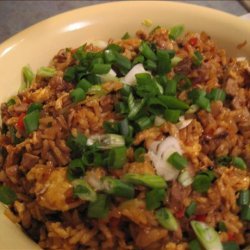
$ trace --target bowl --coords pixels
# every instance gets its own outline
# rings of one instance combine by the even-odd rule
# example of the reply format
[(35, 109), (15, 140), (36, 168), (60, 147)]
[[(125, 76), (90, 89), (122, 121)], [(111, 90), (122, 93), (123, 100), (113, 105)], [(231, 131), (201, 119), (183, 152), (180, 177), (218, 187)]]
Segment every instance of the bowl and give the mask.
[[(186, 30), (197, 31), (195, 32), (206, 31), (216, 41), (219, 47), (225, 48), (230, 56), (243, 56), (250, 59), (250, 41), (242, 48), (238, 50), (237, 45), (242, 43), (250, 39), (250, 23), (235, 16), (211, 9), (183, 3), (156, 1), (123, 1), (97, 5), (78, 9), (61, 14), (41, 22), (17, 34), (0, 45), (0, 101), (2, 102), (12, 95), (16, 94), (21, 82), (21, 70), (23, 66), (29, 64), (33, 70), (48, 64), (50, 59), (57, 53), (59, 49), (67, 47), (76, 47), (82, 45), (87, 41), (120, 37), (127, 31), (133, 33), (139, 29), (144, 29), (149, 30), (158, 25), (169, 27), (179, 24), (184, 24)], [(1, 244), (0, 249), (8, 250), (41, 249), (30, 240), (20, 229), (20, 227), (9, 221), (3, 213), (4, 207), (0, 204), (0, 240)], [(150, 19), (153, 23), (149, 29), (142, 24), (144, 19)]]

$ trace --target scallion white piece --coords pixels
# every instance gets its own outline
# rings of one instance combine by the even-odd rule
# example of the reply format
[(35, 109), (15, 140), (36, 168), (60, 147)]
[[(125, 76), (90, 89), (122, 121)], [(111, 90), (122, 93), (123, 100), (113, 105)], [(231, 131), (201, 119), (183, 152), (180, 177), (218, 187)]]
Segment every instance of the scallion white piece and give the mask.
[(87, 141), (87, 145), (92, 145), (95, 143), (97, 143), (99, 148), (102, 149), (110, 149), (116, 147), (120, 147), (125, 145), (125, 140), (123, 136), (115, 134), (101, 134), (103, 135), (96, 134), (98, 135), (93, 135), (89, 137)]
[(161, 176), (167, 181), (168, 181), (176, 179), (179, 174), (179, 170), (175, 169), (171, 164), (167, 162), (167, 160), (171, 154), (172, 155), (175, 151), (176, 152), (182, 155), (182, 149), (181, 149), (179, 141), (174, 137), (172, 136), (168, 136), (164, 141), (160, 142), (154, 142), (150, 147), (148, 154), (156, 170), (157, 175)]
[(143, 64), (140, 63), (140, 64), (135, 65), (125, 76), (122, 80), (123, 83), (130, 85), (135, 85), (136, 83), (136, 79), (135, 75), (141, 73), (150, 73), (144, 69)]

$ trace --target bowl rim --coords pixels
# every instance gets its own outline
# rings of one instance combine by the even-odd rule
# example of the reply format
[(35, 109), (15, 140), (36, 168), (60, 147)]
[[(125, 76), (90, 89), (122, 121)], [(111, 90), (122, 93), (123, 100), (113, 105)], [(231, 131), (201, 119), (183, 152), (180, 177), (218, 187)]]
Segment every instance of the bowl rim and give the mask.
[(42, 26), (46, 25), (46, 24), (63, 16), (67, 16), (83, 11), (95, 11), (99, 12), (102, 8), (115, 7), (119, 7), (123, 5), (125, 6), (129, 5), (133, 5), (137, 7), (154, 4), (155, 5), (164, 6), (168, 5), (172, 7), (184, 7), (189, 9), (193, 9), (193, 11), (200, 11), (213, 14), (217, 14), (221, 16), (226, 19), (234, 19), (234, 21), (239, 23), (239, 25), (246, 25), (250, 30), (250, 23), (248, 20), (240, 18), (241, 17), (236, 15), (219, 10), (210, 7), (198, 5), (191, 3), (168, 1), (151, 0), (147, 1), (143, 0), (130, 1), (126, 0), (127, 1), (118, 1), (103, 3), (98, 3), (93, 5), (80, 7), (63, 12), (52, 16), (35, 23), (31, 25), (20, 31), (8, 38), (0, 44), (0, 58), (1, 60), (1, 55), (5, 50), (14, 45), (15, 41), (23, 39), (28, 33), (34, 29), (37, 29)]

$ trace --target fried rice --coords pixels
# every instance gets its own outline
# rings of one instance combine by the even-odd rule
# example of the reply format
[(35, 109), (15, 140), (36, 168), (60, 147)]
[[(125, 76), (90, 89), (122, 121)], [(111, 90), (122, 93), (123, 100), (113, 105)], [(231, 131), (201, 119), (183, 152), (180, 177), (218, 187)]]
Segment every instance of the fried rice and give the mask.
[[(52, 59), (45, 73), (37, 73), (29, 87), (21, 91), (1, 106), (2, 128), (0, 139), (0, 184), (8, 189), (8, 193), (4, 195), (2, 187), (0, 197), (9, 207), (5, 214), (14, 222), (20, 224), (22, 228), (42, 249), (89, 250), (107, 249), (180, 250), (192, 249), (192, 240), (201, 247), (197, 249), (219, 250), (223, 248), (209, 248), (197, 234), (191, 222), (195, 221), (209, 227), (224, 246), (229, 243), (241, 249), (250, 244), (249, 224), (250, 152), (250, 61), (229, 57), (223, 49), (218, 48), (213, 40), (205, 32), (197, 33), (189, 32), (180, 37), (174, 37), (173, 30), (158, 27), (149, 33), (139, 30), (134, 38), (127, 35), (122, 39), (110, 39), (104, 46), (94, 42), (75, 49), (63, 49)], [(143, 69), (141, 77), (154, 79), (159, 89), (139, 90), (138, 78), (127, 80), (129, 71), (139, 63)], [(107, 177), (113, 180), (120, 180), (127, 189), (131, 191), (131, 195), (118, 193), (107, 188), (102, 182)], [(188, 108), (168, 107), (155, 101), (160, 95), (171, 96)], [(101, 148), (101, 135), (118, 135), (123, 139), (118, 146), (108, 145), (106, 149)], [(139, 180), (130, 180), (144, 175), (158, 177), (165, 182), (160, 188)], [(175, 153), (186, 163), (180, 167), (168, 159)], [(132, 128), (131, 132), (122, 132), (115, 126), (125, 120), (129, 123), (127, 129)], [(104, 197), (108, 203), (95, 213), (97, 200)], [(173, 222), (163, 222), (159, 211), (169, 213), (166, 217), (173, 216)], [(39, 114), (36, 125), (31, 125), (28, 117), (35, 112)], [(96, 64), (107, 65), (108, 72), (93, 70)], [(171, 81), (178, 84), (172, 93), (168, 87)], [(239, 201), (243, 191), (248, 195), (248, 201)], [(162, 156), (168, 153), (168, 158), (159, 159), (159, 151), (162, 146)], [(105, 56), (111, 51), (115, 56), (114, 61)], [(130, 63), (130, 69), (123, 66), (118, 60)], [(160, 52), (171, 65), (166, 68)], [(118, 153), (117, 148), (126, 148), (126, 154)], [(88, 196), (83, 192), (85, 187), (94, 196)], [(136, 115), (130, 115), (135, 109), (140, 109)], [(127, 86), (132, 96), (126, 96)], [(148, 125), (141, 125), (141, 117)], [(163, 196), (157, 200), (159, 192), (163, 192)], [(175, 120), (169, 113), (179, 116)], [(82, 78), (85, 85), (78, 85)], [(79, 136), (87, 140), (83, 144)], [(248, 214), (242, 217), (243, 209)], [(197, 179), (202, 176), (201, 184)], [(215, 91), (220, 96), (211, 94)], [(2, 198), (7, 195), (7, 202)], [(92, 68), (89, 74), (89, 63)], [(78, 88), (83, 90), (74, 92)]]

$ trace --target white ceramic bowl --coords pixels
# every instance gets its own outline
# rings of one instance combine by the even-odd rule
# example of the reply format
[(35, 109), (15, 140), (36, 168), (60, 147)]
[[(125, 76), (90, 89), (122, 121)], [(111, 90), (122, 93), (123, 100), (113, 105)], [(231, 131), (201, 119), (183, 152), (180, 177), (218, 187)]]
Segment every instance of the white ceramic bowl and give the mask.
[[(184, 24), (187, 30), (198, 31), (205, 31), (215, 39), (220, 47), (225, 48), (230, 56), (244, 56), (250, 58), (250, 23), (235, 16), (211, 9), (187, 4), (171, 2), (155, 1), (130, 1), (128, 2), (116, 2), (104, 4), (73, 10), (48, 19), (29, 28), (14, 36), (0, 45), (0, 103), (12, 95), (17, 93), (21, 80), (21, 68), (25, 65), (29, 64), (34, 70), (41, 66), (47, 65), (50, 59), (56, 54), (59, 49), (67, 47), (76, 47), (86, 42), (86, 41), (121, 37), (127, 31), (133, 33), (139, 29), (147, 29), (142, 25), (142, 21), (146, 19), (151, 19), (153, 23), (152, 27), (158, 25), (169, 27), (178, 24)], [(9, 221), (3, 214), (3, 208), (0, 204), (0, 250), (34, 250), (39, 248), (21, 232), (20, 228)], [(235, 46), (247, 40), (249, 41), (246, 46), (240, 50)]]

